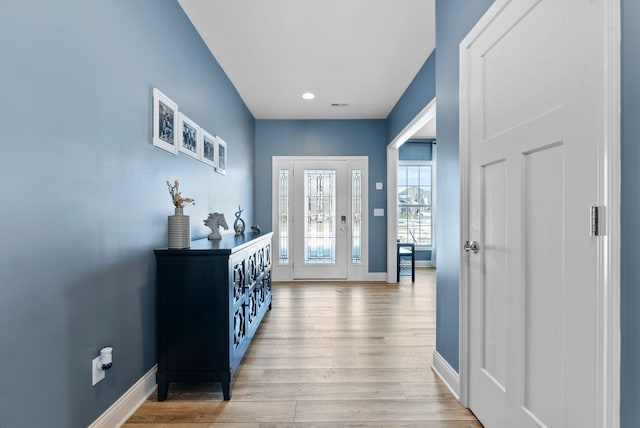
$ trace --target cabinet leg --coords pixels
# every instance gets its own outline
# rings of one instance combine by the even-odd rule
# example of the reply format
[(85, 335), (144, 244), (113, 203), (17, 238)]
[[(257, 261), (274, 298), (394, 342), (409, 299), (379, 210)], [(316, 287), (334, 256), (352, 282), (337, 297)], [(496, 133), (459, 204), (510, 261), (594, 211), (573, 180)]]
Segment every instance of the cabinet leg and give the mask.
[(162, 402), (166, 400), (168, 394), (168, 390), (169, 384), (166, 380), (165, 376), (163, 375), (158, 374), (157, 377), (157, 385), (158, 401)]
[(221, 372), (221, 382), (224, 400), (230, 400), (231, 396), (231, 376), (230, 372)]

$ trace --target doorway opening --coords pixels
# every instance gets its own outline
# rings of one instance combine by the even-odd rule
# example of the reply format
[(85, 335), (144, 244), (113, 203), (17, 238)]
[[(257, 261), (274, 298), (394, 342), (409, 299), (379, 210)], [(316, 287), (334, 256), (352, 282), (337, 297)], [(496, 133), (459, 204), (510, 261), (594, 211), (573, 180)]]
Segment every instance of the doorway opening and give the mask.
[[(404, 180), (399, 179), (400, 155), (400, 147), (412, 138), (417, 138), (434, 142), (436, 135), (436, 99), (434, 98), (423, 109), (394, 139), (387, 147), (387, 278), (387, 282), (392, 283), (397, 282), (397, 247), (398, 239), (402, 239), (402, 227), (406, 223), (400, 224), (403, 214), (400, 204), (399, 194), (404, 191), (409, 192), (409, 187), (413, 187), (413, 192), (424, 187), (426, 192), (426, 179), (425, 186), (409, 185), (409, 180), (406, 174)], [(416, 224), (418, 232), (424, 235), (424, 245), (417, 249), (425, 252), (424, 266), (435, 266), (435, 248), (434, 231), (436, 219), (436, 208), (434, 203), (436, 194), (435, 172), (436, 164), (436, 145), (432, 144), (429, 186), (430, 199), (428, 204), (416, 204), (425, 206), (421, 211), (419, 206), (417, 213), (422, 212), (423, 216), (417, 219), (411, 219), (412, 234), (416, 233)], [(411, 236), (407, 219), (407, 235)], [(429, 236), (428, 246), (426, 239), (428, 230)], [(428, 211), (428, 228), (423, 226), (427, 226), (427, 209)], [(425, 261), (428, 253), (429, 262)], [(418, 259), (418, 265), (423, 264)]]
[(273, 191), (272, 200), (275, 261), (273, 269), (273, 279), (282, 281), (310, 279), (317, 280), (366, 280), (368, 272), (368, 157), (289, 157), (273, 156), (272, 168)]

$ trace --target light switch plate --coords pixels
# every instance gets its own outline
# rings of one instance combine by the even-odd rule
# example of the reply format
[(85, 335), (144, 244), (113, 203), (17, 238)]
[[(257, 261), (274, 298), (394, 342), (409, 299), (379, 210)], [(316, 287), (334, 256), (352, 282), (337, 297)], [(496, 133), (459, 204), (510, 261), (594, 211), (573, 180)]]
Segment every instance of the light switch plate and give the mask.
[(381, 182), (376, 182), (376, 190), (383, 190), (383, 183)]
[(384, 216), (384, 208), (374, 208), (374, 216)]

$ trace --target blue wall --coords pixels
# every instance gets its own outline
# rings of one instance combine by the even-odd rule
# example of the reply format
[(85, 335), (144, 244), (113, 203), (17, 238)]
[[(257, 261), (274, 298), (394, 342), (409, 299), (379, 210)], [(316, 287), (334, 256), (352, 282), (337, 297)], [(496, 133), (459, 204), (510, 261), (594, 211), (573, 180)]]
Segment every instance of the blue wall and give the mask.
[(387, 143), (391, 142), (424, 108), (436, 95), (436, 50), (434, 50), (427, 59), (386, 119), (387, 135)]
[(640, 271), (638, 242), (640, 242), (640, 227), (638, 227), (640, 215), (640, 193), (638, 185), (640, 181), (640, 119), (640, 31), (640, 3), (636, 0), (622, 0), (622, 130), (622, 204), (621, 215), (622, 219), (621, 308), (622, 371), (621, 382), (621, 427), (626, 428), (637, 427), (640, 416), (640, 315), (638, 309), (640, 305)]
[[(205, 236), (207, 231), (201, 223), (209, 211), (219, 210), (231, 215), (241, 202), (248, 225), (253, 223), (253, 184), (254, 119), (192, 26), (175, 0), (45, 1), (0, 1), (0, 95), (0, 120), (2, 151), (0, 158), (0, 237), (0, 427), (82, 427), (92, 422), (155, 364), (155, 265), (152, 249), (166, 245), (167, 215), (174, 213), (164, 180), (181, 179), (185, 196), (195, 197), (197, 205), (186, 209), (192, 220), (192, 237)], [(229, 151), (228, 176), (219, 176), (202, 163), (183, 155), (175, 156), (151, 146), (152, 87), (160, 88), (200, 125), (227, 140)], [(114, 346), (114, 365), (103, 382), (91, 387), (90, 363), (101, 347)]]
[(433, 158), (433, 142), (428, 142), (416, 140), (409, 140), (399, 148), (398, 156), (400, 161), (431, 161)]
[(384, 120), (256, 120), (255, 173), (255, 201), (257, 222), (266, 230), (271, 230), (271, 198), (272, 156), (369, 156), (369, 272), (386, 272), (386, 233), (380, 231), (386, 231), (386, 217), (373, 217), (373, 208), (386, 208), (386, 188), (382, 191), (375, 190), (375, 182), (386, 182), (386, 159), (385, 126)]
[(460, 219), (459, 149), (459, 44), (492, 3), (492, 0), (436, 0), (436, 33), (437, 59), (436, 64), (437, 130), (438, 152), (436, 179), (438, 188), (436, 197), (437, 215), (436, 240), (438, 253), (437, 260), (437, 300), (436, 349), (456, 371), (459, 366), (459, 297), (460, 239), (459, 226)]

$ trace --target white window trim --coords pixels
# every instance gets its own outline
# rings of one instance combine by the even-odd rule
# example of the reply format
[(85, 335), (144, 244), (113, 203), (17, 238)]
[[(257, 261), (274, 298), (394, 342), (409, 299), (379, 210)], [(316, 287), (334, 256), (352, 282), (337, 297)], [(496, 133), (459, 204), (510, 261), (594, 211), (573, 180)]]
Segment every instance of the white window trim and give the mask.
[[(408, 165), (423, 166), (428, 165), (431, 169), (431, 245), (415, 245), (415, 251), (432, 251), (435, 246), (434, 219), (434, 211), (435, 200), (434, 196), (435, 188), (434, 184), (435, 180), (435, 162), (433, 160), (398, 160), (398, 169), (404, 165)], [(396, 223), (396, 241), (398, 236), (397, 221)], [(396, 202), (396, 211), (400, 203)], [(396, 187), (396, 200), (397, 202), (397, 185)]]

